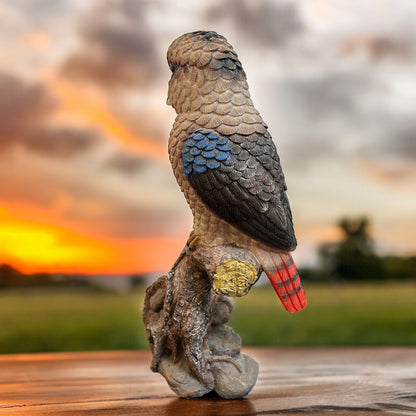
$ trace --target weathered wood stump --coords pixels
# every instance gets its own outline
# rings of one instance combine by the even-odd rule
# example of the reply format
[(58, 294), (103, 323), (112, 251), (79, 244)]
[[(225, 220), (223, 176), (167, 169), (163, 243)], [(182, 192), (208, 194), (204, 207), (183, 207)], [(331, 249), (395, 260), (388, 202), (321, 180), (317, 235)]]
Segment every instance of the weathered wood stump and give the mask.
[(198, 245), (192, 248), (187, 245), (168, 274), (161, 277), (147, 289), (144, 303), (143, 316), (147, 338), (153, 354), (151, 369), (163, 375), (171, 388), (179, 397), (200, 397), (212, 391), (227, 399), (241, 398), (248, 394), (256, 383), (258, 372), (258, 365), (256, 361), (241, 352), (241, 338), (231, 327), (226, 325), (233, 308), (232, 303), (228, 296), (244, 296), (257, 280), (262, 270), (260, 264), (250, 251), (229, 245), (207, 246)]

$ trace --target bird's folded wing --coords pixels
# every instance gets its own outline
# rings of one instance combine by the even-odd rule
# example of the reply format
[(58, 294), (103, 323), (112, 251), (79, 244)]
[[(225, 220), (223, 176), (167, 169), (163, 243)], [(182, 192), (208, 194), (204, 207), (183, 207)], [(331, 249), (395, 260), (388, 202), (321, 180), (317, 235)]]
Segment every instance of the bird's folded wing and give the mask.
[(269, 134), (244, 136), (236, 134), (228, 136), (218, 134), (212, 131), (204, 130), (197, 130), (188, 137), (182, 149), (182, 164), (185, 176), (203, 202), (220, 217), (251, 237), (271, 247), (284, 250), (292, 250), (297, 246), (292, 221), (292, 216), (288, 200), (286, 196), (286, 186), (275, 147)]

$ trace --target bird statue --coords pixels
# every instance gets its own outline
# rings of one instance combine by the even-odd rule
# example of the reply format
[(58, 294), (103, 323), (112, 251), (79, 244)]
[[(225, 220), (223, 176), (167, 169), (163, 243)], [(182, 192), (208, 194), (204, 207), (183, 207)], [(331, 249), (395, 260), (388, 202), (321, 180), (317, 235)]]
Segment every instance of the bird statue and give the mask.
[(167, 53), (168, 64), (172, 74), (169, 82), (167, 104), (174, 108), (177, 115), (171, 131), (168, 146), (169, 158), (177, 181), (191, 209), (193, 216), (193, 228), (185, 247), (169, 273), (159, 279), (147, 289), (143, 312), (146, 333), (153, 355), (151, 369), (161, 373), (175, 392), (182, 397), (199, 397), (214, 390), (223, 398), (238, 398), (248, 394), (257, 379), (258, 365), (250, 356), (240, 353), (241, 337), (225, 324), (233, 308), (228, 296), (244, 296), (264, 270), (285, 309), (291, 312), (299, 311), (306, 306), (306, 295), (290, 252), (297, 246), (291, 211), (286, 193), (287, 188), (275, 145), (265, 123), (251, 100), (245, 73), (235, 51), (225, 38), (213, 31), (197, 31), (179, 36), (170, 46)]
[(172, 43), (168, 50), (167, 57), (172, 74), (169, 85), (167, 102), (175, 109), (177, 116), (170, 134), (169, 145), (169, 155), (175, 176), (193, 213), (194, 219), (191, 241), (213, 246), (219, 242), (246, 248), (254, 253), (284, 306), (290, 312), (300, 311), (306, 304), (306, 296), (290, 252), (297, 246), (292, 219), (292, 214), (286, 194), (286, 184), (275, 145), (265, 123), (251, 101), (245, 73), (235, 51), (225, 38), (212, 31), (198, 31), (181, 36)]

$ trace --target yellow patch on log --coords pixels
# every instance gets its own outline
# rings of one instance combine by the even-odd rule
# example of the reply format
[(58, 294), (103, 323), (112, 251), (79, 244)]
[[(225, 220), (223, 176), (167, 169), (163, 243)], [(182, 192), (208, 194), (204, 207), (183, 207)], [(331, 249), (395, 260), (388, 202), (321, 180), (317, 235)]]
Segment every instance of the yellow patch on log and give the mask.
[(251, 287), (257, 280), (257, 272), (254, 266), (247, 262), (230, 259), (220, 265), (216, 268), (216, 272), (213, 278), (213, 288), (216, 293), (233, 297), (240, 297), (246, 295)]

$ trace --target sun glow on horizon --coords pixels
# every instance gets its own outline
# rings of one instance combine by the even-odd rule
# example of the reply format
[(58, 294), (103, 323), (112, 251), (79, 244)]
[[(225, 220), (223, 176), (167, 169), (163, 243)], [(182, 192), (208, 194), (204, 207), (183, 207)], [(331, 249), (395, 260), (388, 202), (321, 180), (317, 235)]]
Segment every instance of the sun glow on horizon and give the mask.
[(111, 274), (122, 274), (141, 273), (168, 270), (181, 249), (184, 242), (180, 239), (163, 237), (135, 238), (125, 240), (106, 237), (92, 237), (79, 234), (65, 228), (49, 224), (30, 221), (10, 216), (4, 211), (0, 211), (0, 263), (9, 263), (23, 272), (28, 273), (40, 272), (59, 273)]

